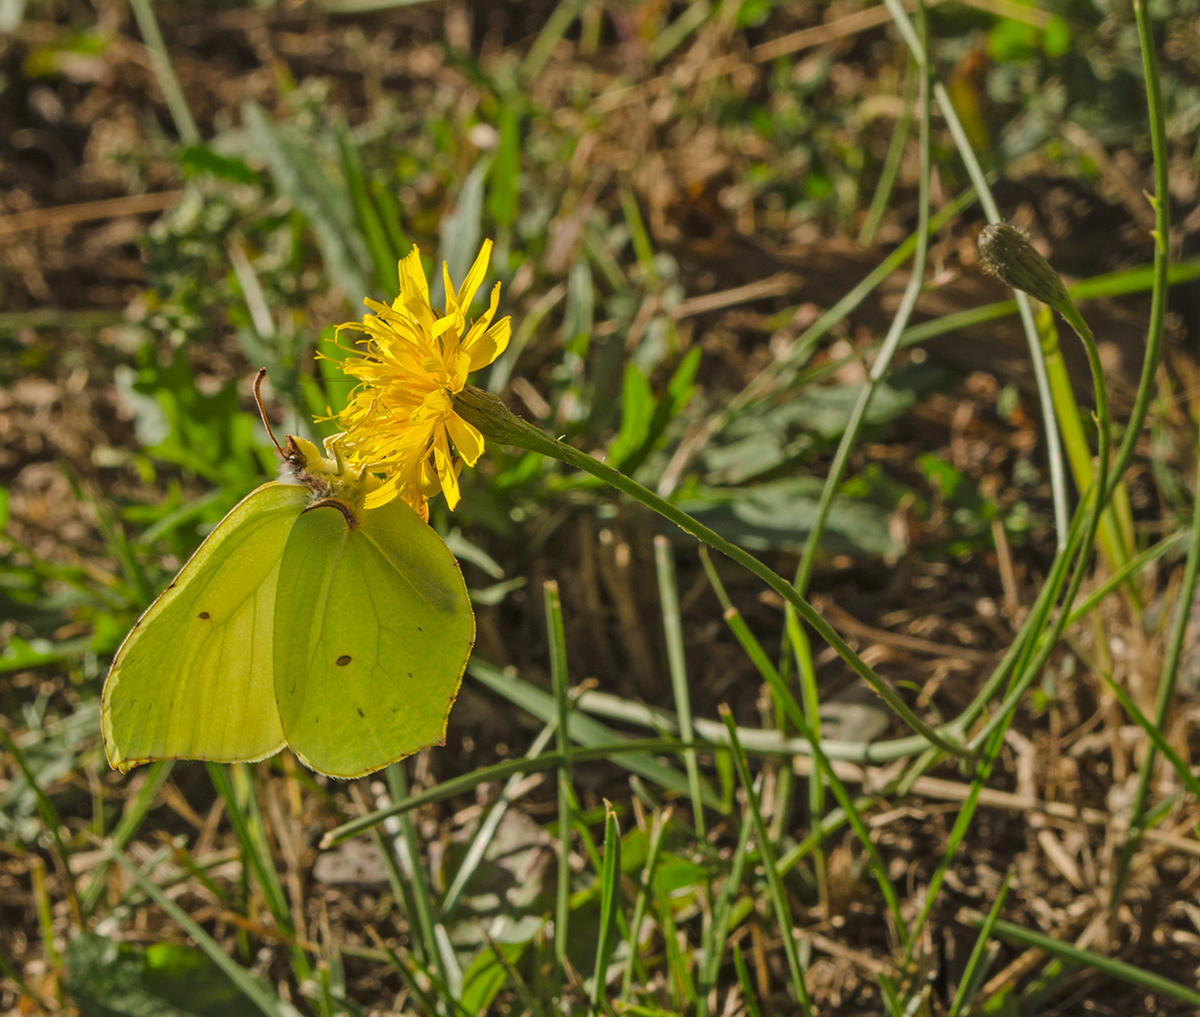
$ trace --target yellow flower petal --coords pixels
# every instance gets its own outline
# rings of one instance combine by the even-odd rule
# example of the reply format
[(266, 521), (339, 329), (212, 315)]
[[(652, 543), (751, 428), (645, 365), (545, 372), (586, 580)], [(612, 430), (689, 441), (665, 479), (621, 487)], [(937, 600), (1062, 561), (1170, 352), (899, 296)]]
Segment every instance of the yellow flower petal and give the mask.
[(338, 363), (344, 374), (358, 382), (337, 419), (345, 432), (338, 436), (338, 449), (347, 462), (367, 472), (379, 484), (368, 493), (368, 508), (398, 497), (407, 501), (427, 519), (427, 499), (441, 492), (452, 509), (460, 500), (459, 474), (464, 465), (475, 465), (484, 449), (483, 435), (454, 413), (454, 395), (463, 389), (469, 373), (487, 365), (505, 348), (512, 329), (508, 318), (492, 323), (499, 304), (499, 283), (492, 290), (487, 310), (471, 325), (465, 317), (487, 271), (492, 245), (487, 240), (456, 293), (443, 263), (447, 313), (440, 314), (430, 306), (427, 280), (416, 247), (397, 265), (401, 293), (390, 305), (367, 299), (369, 312), (362, 321), (338, 326), (361, 333)]
[(474, 371), (493, 362), (507, 347), (511, 334), (511, 321), (510, 317), (505, 317), (491, 327), (478, 339), (473, 343), (470, 349), (470, 369)]
[(484, 450), (484, 439), (482, 434), (472, 425), (457, 415), (452, 413), (446, 422), (446, 429), (457, 453), (467, 465), (473, 467)]
[(476, 293), (486, 274), (492, 247), (491, 239), (485, 240), (477, 257), (458, 291), (456, 303), (464, 314), (468, 311)]

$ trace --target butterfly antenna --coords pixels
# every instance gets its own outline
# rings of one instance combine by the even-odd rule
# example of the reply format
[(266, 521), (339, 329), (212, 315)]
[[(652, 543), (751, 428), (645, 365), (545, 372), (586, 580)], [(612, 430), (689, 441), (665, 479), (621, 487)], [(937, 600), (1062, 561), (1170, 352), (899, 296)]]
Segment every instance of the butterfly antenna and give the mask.
[(267, 368), (260, 368), (255, 376), (253, 384), (253, 392), (260, 415), (269, 436), (275, 448), (282, 458), (287, 459), (287, 454), (277, 441), (267, 416), (260, 393), (261, 385), (267, 374)]

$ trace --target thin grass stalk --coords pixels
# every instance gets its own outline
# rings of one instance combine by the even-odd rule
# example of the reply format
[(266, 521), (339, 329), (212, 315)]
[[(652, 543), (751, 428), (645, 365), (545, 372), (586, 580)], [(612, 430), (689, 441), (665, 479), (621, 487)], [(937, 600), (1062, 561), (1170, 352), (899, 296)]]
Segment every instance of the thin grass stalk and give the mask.
[(726, 943), (730, 932), (729, 921), (735, 896), (740, 888), (753, 826), (747, 813), (742, 819), (737, 844), (730, 860), (726, 877), (712, 909), (712, 919), (705, 933), (702, 944), (702, 957), (698, 988), (699, 1004), (697, 1017), (707, 1017), (709, 1010), (709, 996), (716, 987)]
[(605, 802), (606, 810), (603, 864), (600, 873), (601, 886), (600, 915), (591, 997), (591, 1011), (594, 1015), (599, 1011), (606, 992), (608, 967), (615, 939), (616, 913), (619, 909), (621, 836), (616, 815), (610, 804)]
[[(757, 640), (753, 638), (740, 614), (734, 606), (715, 568), (705, 545), (699, 545), (698, 552), (707, 577), (718, 599), (727, 622), (745, 649), (751, 646), (765, 657), (765, 653)], [(787, 802), (776, 810), (772, 825), (772, 843), (778, 850), (785, 828), (785, 820), (788, 813)], [(770, 685), (770, 693), (775, 707), (776, 725), (781, 734), (786, 734), (786, 706), (781, 700), (780, 692)], [(793, 770), (789, 768), (778, 773), (777, 795), (782, 796), (786, 793), (790, 799)], [(807, 639), (802, 627), (797, 624), (796, 628), (800, 639)], [(822, 825), (817, 818), (813, 823), (818, 830)], [(789, 688), (786, 694), (791, 695)]]
[(558, 825), (559, 836), (554, 937), (555, 958), (560, 980), (564, 976), (569, 924), (571, 823), (570, 793), (572, 788), (571, 749), (569, 730), (569, 695), (565, 635), (557, 583), (548, 580), (543, 586), (552, 681), (557, 711), (556, 744), (561, 762), (557, 778)]
[(913, 52), (920, 83), (918, 223), (910, 278), (898, 308), (853, 409), (826, 476), (814, 520), (806, 540), (793, 584), (802, 596), (807, 590), (819, 545), (833, 500), (839, 488), (851, 455), (859, 440), (872, 399), (889, 370), (903, 333), (924, 285), (928, 247), (930, 207), (930, 180), (932, 172), (931, 139), (932, 104), (930, 91), (931, 73), (925, 57), (927, 38), (923, 3), (917, 6), (923, 44)]
[[(668, 662), (680, 733), (683, 739), (690, 742), (694, 738), (687, 669), (683, 641), (682, 623), (671, 543), (666, 537), (659, 535), (654, 540), (655, 559)], [(699, 772), (695, 751), (687, 751), (684, 756), (693, 813), (693, 824), (698, 840), (705, 838), (705, 824)]]
[(130, 0), (131, 7), (149, 54), (152, 66), (181, 140), (186, 146), (200, 145), (201, 135), (192, 116), (182, 89), (175, 73), (150, 0)]
[(1009, 870), (983, 924), (966, 966), (961, 974), (956, 992), (946, 1017), (958, 1017), (965, 1007), (970, 1007), (987, 969), (986, 956), (988, 943), (1008, 892), (1013, 873)]
[(656, 872), (658, 859), (665, 833), (671, 818), (671, 810), (669, 806), (665, 811), (655, 813), (652, 821), (648, 840), (647, 855), (639, 884), (630, 926), (630, 960), (623, 975), (619, 998), (620, 1003), (628, 1002), (631, 994), (633, 972), (638, 955), (640, 932)]
[[(416, 912), (417, 924), (412, 932), (421, 936), (424, 955), (431, 969), (448, 988), (450, 997), (456, 1000), (461, 987), (461, 972), (452, 950), (448, 955), (438, 934), (438, 926), (432, 892), (422, 864), (423, 853), (420, 839), (410, 813), (406, 811), (399, 815), (400, 834), (404, 842), (408, 859), (408, 880)], [(389, 792), (393, 802), (402, 801), (409, 797), (408, 786), (403, 763), (393, 763), (386, 768), (385, 774)]]
[[(1159, 732), (1164, 727), (1173, 697), (1200, 573), (1200, 493), (1194, 497), (1189, 547), (1183, 577), (1176, 598), (1175, 612), (1155, 702), (1154, 714), (1145, 730)], [(1156, 748), (1163, 748), (1169, 759), (1174, 755), (1165, 743), (1152, 737), (1141, 764), (1130, 817), (1129, 832), (1118, 860), (1109, 907), (1115, 909), (1122, 897), (1131, 861), (1139, 845), (1141, 834), (1145, 827), (1146, 802), (1156, 756)]]
[(53, 909), (46, 882), (46, 866), (40, 855), (34, 854), (30, 857), (29, 870), (34, 907), (41, 941), (47, 960), (55, 968), (61, 967), (62, 959), (55, 944), (55, 935)]
[[(796, 663), (806, 728), (810, 741), (816, 746), (821, 740), (820, 698), (810, 639), (794, 612), (785, 607), (784, 648), (790, 646)], [(807, 800), (810, 823), (819, 829), (825, 810), (823, 772), (819, 767), (810, 777), (807, 783)], [(819, 842), (813, 856), (820, 904), (829, 918), (828, 897), (827, 861), (823, 846)], [(787, 686), (782, 666), (778, 673), (780, 681), (770, 685), (774, 696), (780, 697), (779, 686)], [(780, 707), (787, 713), (787, 703), (780, 703)]]
[(267, 840), (256, 798), (254, 784), (246, 764), (229, 765), (209, 762), (206, 766), (215, 790), (223, 801), (225, 813), (233, 828), (241, 850), (244, 872), (247, 861), (262, 894), (264, 902), (276, 925), (288, 941), (289, 960), (297, 979), (302, 983), (314, 975), (307, 954), (296, 943), (296, 931), (289, 906)]
[(776, 867), (774, 854), (750, 776), (745, 754), (738, 739), (736, 725), (727, 705), (721, 704), (720, 713), (728, 731), (735, 765), (741, 783), (747, 798), (747, 806), (753, 825), (774, 911), (781, 935), (793, 987), (802, 1012), (807, 1017), (812, 1014), (811, 1005), (799, 959), (793, 919), (781, 878)]
[(253, 873), (267, 907), (280, 929), (289, 935), (295, 934), (290, 912), (270, 851), (264, 851), (265, 841), (261, 827), (254, 829), (251, 817), (255, 814), (249, 801), (253, 794), (253, 788), (243, 774), (240, 782), (231, 771), (236, 767), (244, 768), (245, 763), (228, 765), (210, 762), (206, 764), (214, 788), (223, 801), (225, 814), (233, 828), (242, 852), (243, 861)]
[(733, 953), (735, 969), (742, 994), (742, 999), (747, 1011), (747, 1017), (763, 1017), (758, 1007), (755, 994), (741, 948), (739, 944), (735, 944)]
[[(1086, 967), (1108, 976), (1182, 1002), (1192, 1007), (1200, 1007), (1200, 992), (1131, 964), (1068, 944), (1047, 935), (998, 919), (993, 926), (994, 934), (1022, 946), (1043, 950), (1064, 961)], [(961, 916), (962, 920), (975, 927), (981, 926), (985, 920), (982, 915), (968, 913)]]
[(538, 36), (526, 55), (518, 70), (518, 75), (522, 81), (528, 83), (536, 79), (544, 68), (555, 47), (584, 7), (584, 0), (561, 0), (545, 22)]
[[(472, 841), (442, 902), (441, 911), (443, 920), (451, 914), (468, 882), (482, 860), (486, 851), (515, 795), (516, 790), (527, 774), (518, 771), (509, 777), (502, 792), (491, 808)], [(558, 720), (547, 722), (526, 753), (526, 758), (533, 758), (542, 753), (558, 726)]]
[(1200, 803), (1200, 781), (1194, 774), (1186, 762), (1171, 746), (1154, 722), (1143, 714), (1129, 696), (1112, 677), (1109, 673), (1101, 671), (1101, 677), (1127, 714), (1132, 719), (1143, 729), (1155, 750), (1162, 753), (1193, 797)]
[[(679, 932), (671, 907), (670, 899), (656, 881), (650, 885), (665, 951), (667, 971), (666, 977), (670, 988), (672, 1005), (679, 1011), (688, 1012), (698, 1007), (698, 994), (684, 955), (685, 946), (681, 946)], [(686, 942), (686, 930), (684, 936)]]
[[(1065, 469), (1055, 413), (1037, 329), (1028, 297), (1018, 291), (1016, 301), (1025, 332), (1039, 397), (1047, 450), (1059, 548), (1064, 547), (1069, 523), (1068, 499)], [(934, 80), (933, 92), (990, 224), (1000, 222), (1001, 217), (985, 173), (980, 165), (947, 91), (940, 81)], [(894, 22), (913, 54), (923, 60), (925, 48), (900, 0), (884, 0)]]
[(891, 196), (911, 129), (912, 111), (915, 106), (920, 77), (915, 59), (910, 55), (908, 76), (901, 115), (894, 129), (876, 189), (858, 237), (859, 244), (866, 246), (872, 244)]

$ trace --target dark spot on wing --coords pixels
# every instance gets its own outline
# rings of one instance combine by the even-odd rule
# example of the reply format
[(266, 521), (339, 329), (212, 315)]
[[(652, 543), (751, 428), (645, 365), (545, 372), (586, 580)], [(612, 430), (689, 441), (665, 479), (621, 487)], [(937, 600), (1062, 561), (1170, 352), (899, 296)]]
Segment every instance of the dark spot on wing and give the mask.
[(409, 671), (407, 674), (410, 679), (411, 679), (415, 676), (413, 676), (413, 672)]
[(173, 580), (167, 587), (166, 589), (168, 590), (173, 589), (177, 585), (176, 581)]
[(365, 715), (364, 711), (360, 708), (357, 708), (357, 712), (360, 717), (365, 719)]
[(338, 667), (345, 667), (352, 661), (352, 657), (346, 653), (337, 658), (336, 663)]
[(202, 620), (209, 620), (210, 615), (207, 611), (203, 611), (199, 613), (198, 618)]
[(417, 629), (418, 632), (423, 632), (423, 629), (418, 624)]

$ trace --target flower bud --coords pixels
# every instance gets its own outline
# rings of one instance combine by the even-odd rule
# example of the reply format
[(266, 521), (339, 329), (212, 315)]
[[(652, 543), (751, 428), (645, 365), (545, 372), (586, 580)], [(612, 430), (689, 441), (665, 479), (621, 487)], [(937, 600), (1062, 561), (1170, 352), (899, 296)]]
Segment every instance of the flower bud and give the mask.
[(1064, 305), (1070, 305), (1070, 299), (1059, 275), (1019, 229), (1007, 223), (987, 225), (981, 232), (977, 244), (984, 269), (1014, 289), (1022, 291), (1060, 311)]

